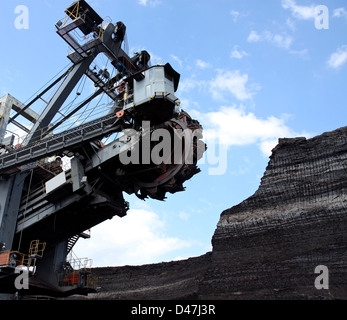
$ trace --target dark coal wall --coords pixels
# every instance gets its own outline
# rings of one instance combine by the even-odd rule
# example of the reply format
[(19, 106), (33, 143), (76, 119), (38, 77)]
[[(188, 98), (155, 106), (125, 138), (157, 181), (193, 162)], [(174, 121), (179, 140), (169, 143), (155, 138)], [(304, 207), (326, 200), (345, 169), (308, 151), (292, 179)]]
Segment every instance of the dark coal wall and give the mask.
[(93, 270), (93, 274), (98, 276), (98, 283), (101, 287), (99, 294), (92, 294), (89, 298), (95, 299), (110, 300), (149, 299), (153, 300), (192, 299), (199, 299), (199, 288), (211, 263), (211, 252), (200, 257), (188, 259), (188, 260), (142, 266), (129, 266), (118, 268), (98, 268)]
[[(223, 212), (212, 240), (213, 251), (203, 256), (183, 261), (136, 267), (110, 268), (98, 268), (93, 271), (99, 277), (100, 293), (88, 297), (94, 299), (283, 299), (347, 299), (347, 126), (308, 140), (304, 138), (282, 139), (274, 150), (260, 186), (255, 194), (240, 204)], [(315, 286), (315, 268), (321, 264), (329, 268), (329, 289), (318, 290)]]

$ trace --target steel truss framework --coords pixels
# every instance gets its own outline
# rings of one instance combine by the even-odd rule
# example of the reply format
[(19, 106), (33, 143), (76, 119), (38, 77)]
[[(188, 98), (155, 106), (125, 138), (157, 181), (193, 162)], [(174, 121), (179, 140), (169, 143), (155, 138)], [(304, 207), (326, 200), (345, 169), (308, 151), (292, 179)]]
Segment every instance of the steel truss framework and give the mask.
[[(17, 123), (18, 116), (22, 115), (34, 123), (21, 146), (16, 149), (3, 148), (4, 154), (0, 155), (0, 286), (4, 292), (14, 293), (18, 290), (13, 285), (14, 272), (8, 272), (11, 258), (1, 260), (1, 252), (29, 252), (32, 241), (39, 238), (46, 248), (43, 254), (33, 258), (40, 259), (32, 272), (36, 275), (30, 280), (30, 289), (23, 294), (46, 294), (52, 296), (63, 296), (77, 293), (86, 294), (94, 290), (90, 276), (86, 269), (74, 271), (66, 260), (78, 238), (88, 238), (84, 231), (117, 215), (123, 218), (127, 213), (129, 204), (124, 201), (122, 192), (135, 193), (142, 199), (149, 197), (163, 201), (167, 192), (172, 193), (185, 190), (182, 183), (200, 171), (195, 165), (207, 147), (197, 141), (192, 141), (192, 152), (196, 152), (193, 163), (167, 164), (121, 164), (120, 155), (136, 150), (142, 153), (140, 141), (143, 137), (141, 120), (152, 121), (155, 128), (164, 128), (176, 135), (179, 129), (202, 130), (201, 126), (186, 113), (175, 111), (179, 102), (174, 93), (178, 88), (179, 76), (169, 65), (150, 68), (149, 63), (150, 57), (146, 51), (136, 53), (131, 59), (122, 49), (126, 27), (122, 22), (102, 24), (104, 22), (85, 0), (75, 2), (66, 11), (66, 17), (57, 24), (57, 34), (63, 38), (74, 51), (67, 56), (74, 65), (26, 105), (12, 99), (1, 116), (0, 135), (0, 147), (9, 123)], [(100, 94), (106, 94), (115, 103), (107, 115), (82, 124), (69, 130), (54, 134), (55, 130)], [(53, 120), (83, 76), (87, 76), (97, 88), (96, 92), (72, 110), (57, 123), (53, 124)], [(136, 96), (147, 79), (162, 72), (162, 78), (158, 82), (170, 85), (136, 101)], [(107, 57), (117, 71), (116, 75), (112, 78), (105, 72), (102, 77), (89, 67), (101, 52)], [(37, 114), (29, 108), (40, 98), (62, 80), (60, 85), (42, 113)], [(138, 135), (124, 136), (104, 146), (100, 141), (116, 132), (123, 132), (127, 129), (133, 129)], [(77, 29), (92, 39), (82, 45), (72, 36)], [(71, 157), (71, 169), (63, 171), (58, 160), (65, 156)], [(56, 161), (48, 163), (42, 159), (56, 156)], [(186, 135), (181, 137), (184, 146), (190, 137)], [(18, 113), (10, 117), (11, 108)]]

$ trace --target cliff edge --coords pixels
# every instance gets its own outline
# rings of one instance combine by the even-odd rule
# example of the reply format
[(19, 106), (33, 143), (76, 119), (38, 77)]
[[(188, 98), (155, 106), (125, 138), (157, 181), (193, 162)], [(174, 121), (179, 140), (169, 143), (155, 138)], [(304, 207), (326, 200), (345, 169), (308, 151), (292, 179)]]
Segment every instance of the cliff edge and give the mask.
[[(203, 256), (183, 261), (136, 267), (108, 268), (97, 268), (93, 270), (99, 280), (100, 293), (88, 297), (94, 299), (261, 299), (347, 299), (347, 126), (310, 139), (301, 138), (281, 139), (273, 152), (259, 188), (255, 194), (240, 204), (223, 212), (212, 240), (213, 251)], [(321, 275), (314, 272), (317, 266), (326, 266), (328, 270), (328, 289), (317, 289), (315, 285), (316, 278)]]

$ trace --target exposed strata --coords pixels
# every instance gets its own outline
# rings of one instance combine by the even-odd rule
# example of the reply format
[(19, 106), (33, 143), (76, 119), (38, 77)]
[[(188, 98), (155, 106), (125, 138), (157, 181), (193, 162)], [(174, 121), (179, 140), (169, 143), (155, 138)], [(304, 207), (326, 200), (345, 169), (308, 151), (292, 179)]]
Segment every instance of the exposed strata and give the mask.
[(211, 263), (211, 253), (199, 257), (186, 260), (142, 266), (129, 266), (117, 268), (110, 267), (104, 268), (97, 268), (92, 271), (98, 278), (98, 283), (101, 288), (99, 293), (90, 295), (91, 299), (116, 300), (122, 300), (126, 299), (137, 300), (149, 299), (154, 300), (191, 299), (198, 299), (199, 287)]
[[(255, 194), (240, 204), (223, 212), (212, 240), (213, 252), (200, 257), (183, 261), (136, 267), (110, 268), (98, 268), (93, 271), (99, 277), (100, 293), (89, 297), (99, 299), (262, 299), (347, 299), (347, 126), (308, 140), (304, 138), (282, 139), (274, 150), (260, 186)], [(314, 272), (317, 265), (326, 265), (329, 269), (329, 290), (317, 290), (314, 285), (317, 276)]]

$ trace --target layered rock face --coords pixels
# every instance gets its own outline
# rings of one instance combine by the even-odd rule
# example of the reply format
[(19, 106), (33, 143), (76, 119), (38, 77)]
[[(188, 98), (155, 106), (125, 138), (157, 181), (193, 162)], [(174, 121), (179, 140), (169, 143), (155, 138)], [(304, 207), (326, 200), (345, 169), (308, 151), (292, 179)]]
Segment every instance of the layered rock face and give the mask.
[[(213, 239), (213, 248), (212, 265), (204, 280), (205, 284), (200, 292), (203, 298), (267, 298), (271, 299), (284, 298), (347, 298), (347, 127), (308, 140), (304, 138), (282, 139), (274, 150), (259, 189), (253, 196), (236, 206), (223, 212)], [(316, 290), (315, 280), (320, 274), (315, 274), (315, 270), (320, 264), (329, 268), (329, 290)]]
[(101, 287), (100, 293), (93, 294), (88, 298), (107, 300), (157, 300), (190, 299), (199, 299), (198, 293), (200, 284), (203, 280), (205, 274), (211, 264), (211, 252), (200, 257), (188, 259), (188, 260), (157, 264), (142, 266), (130, 266), (115, 268), (110, 267), (93, 269), (93, 273), (98, 277), (98, 283)]
[[(281, 139), (274, 150), (258, 191), (252, 196), (240, 204), (223, 212), (212, 240), (213, 252), (201, 257), (182, 261), (142, 267), (101, 268), (94, 271), (99, 278), (101, 292), (93, 298), (128, 299), (178, 299), (182, 298), (209, 299), (347, 299), (347, 127), (307, 140), (305, 138)], [(316, 267), (321, 265), (328, 267), (328, 281), (329, 289), (318, 290), (315, 285), (316, 278), (321, 275), (315, 272)]]

